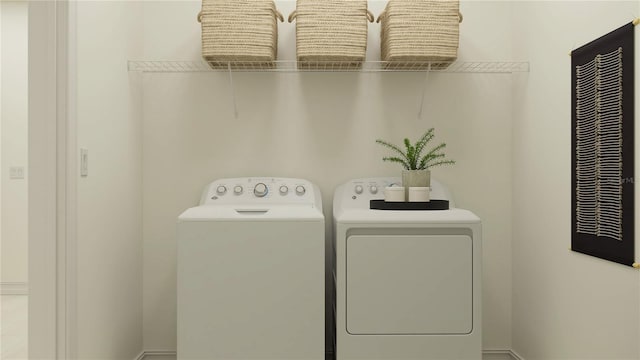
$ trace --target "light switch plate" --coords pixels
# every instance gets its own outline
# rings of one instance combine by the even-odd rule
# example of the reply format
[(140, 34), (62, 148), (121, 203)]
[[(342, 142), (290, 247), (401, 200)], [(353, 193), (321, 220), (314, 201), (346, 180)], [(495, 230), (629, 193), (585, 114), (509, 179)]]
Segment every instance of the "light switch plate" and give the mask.
[(88, 149), (80, 149), (80, 173), (82, 177), (87, 177), (88, 175)]
[(24, 167), (17, 166), (14, 166), (10, 167), (10, 179), (24, 179)]

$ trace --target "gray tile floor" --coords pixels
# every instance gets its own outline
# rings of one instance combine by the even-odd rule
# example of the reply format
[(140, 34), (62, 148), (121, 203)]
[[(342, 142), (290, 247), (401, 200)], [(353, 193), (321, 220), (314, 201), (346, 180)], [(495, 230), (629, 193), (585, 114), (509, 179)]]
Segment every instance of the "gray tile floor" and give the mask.
[(0, 295), (0, 359), (5, 360), (24, 359), (28, 359), (28, 295)]

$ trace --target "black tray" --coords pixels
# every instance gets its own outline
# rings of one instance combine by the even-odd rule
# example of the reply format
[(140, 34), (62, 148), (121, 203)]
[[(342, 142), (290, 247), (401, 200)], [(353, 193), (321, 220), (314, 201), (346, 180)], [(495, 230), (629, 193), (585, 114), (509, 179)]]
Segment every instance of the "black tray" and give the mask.
[(386, 202), (383, 200), (370, 200), (370, 209), (381, 210), (449, 210), (449, 200), (432, 200), (428, 202)]

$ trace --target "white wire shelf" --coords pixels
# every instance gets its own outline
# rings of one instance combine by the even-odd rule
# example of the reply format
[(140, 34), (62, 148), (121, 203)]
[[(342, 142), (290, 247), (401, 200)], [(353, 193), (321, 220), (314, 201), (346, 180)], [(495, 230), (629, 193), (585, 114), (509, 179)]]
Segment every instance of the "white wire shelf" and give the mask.
[(457, 61), (447, 66), (441, 63), (431, 63), (419, 62), (402, 64), (379, 61), (369, 61), (361, 63), (345, 62), (341, 63), (331, 62), (305, 62), (289, 61), (259, 62), (212, 62), (208, 63), (204, 61), (128, 61), (128, 68), (130, 72), (155, 73), (185, 73), (230, 71), (239, 72), (422, 72), (426, 71), (448, 73), (509, 73), (529, 72), (529, 62), (473, 62)]

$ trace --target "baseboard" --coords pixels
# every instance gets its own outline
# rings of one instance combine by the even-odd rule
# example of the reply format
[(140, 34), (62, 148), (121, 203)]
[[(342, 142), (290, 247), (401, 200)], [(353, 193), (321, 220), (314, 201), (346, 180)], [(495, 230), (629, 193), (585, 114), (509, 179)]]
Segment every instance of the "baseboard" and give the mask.
[(176, 351), (144, 351), (135, 359), (138, 360), (176, 360), (177, 356)]
[[(484, 350), (483, 353), (482, 360), (525, 360), (512, 350)], [(134, 360), (176, 360), (177, 356), (175, 351), (144, 351)]]
[(482, 360), (525, 360), (512, 350), (508, 349), (499, 349), (497, 350), (483, 350)]
[(508, 350), (510, 351), (510, 355), (512, 356), (514, 360), (524, 360), (524, 358), (514, 351), (512, 350)]
[(28, 283), (24, 282), (0, 282), (0, 295), (28, 295)]

